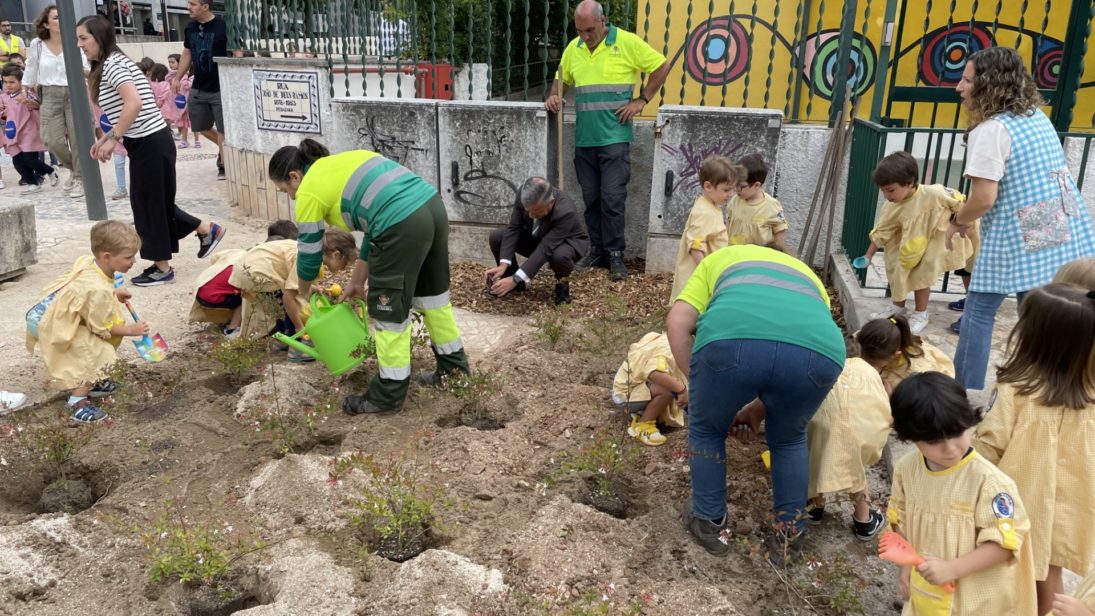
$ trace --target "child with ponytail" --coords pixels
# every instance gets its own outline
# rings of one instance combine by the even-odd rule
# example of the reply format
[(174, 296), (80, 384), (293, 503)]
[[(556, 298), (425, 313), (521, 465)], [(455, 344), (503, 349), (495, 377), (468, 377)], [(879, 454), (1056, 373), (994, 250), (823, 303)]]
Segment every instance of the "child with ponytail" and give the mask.
[(975, 432), (974, 443), (980, 453), (1014, 479), (1029, 512), (1039, 615), (1051, 610), (1055, 594), (1063, 593), (1062, 568), (1081, 573), (1095, 569), (1095, 531), (1091, 524), (1091, 512), (1095, 511), (1095, 291), (1069, 283), (1053, 283), (1028, 293), (1020, 305), (1018, 321), (1009, 338), (1007, 359), (997, 372), (997, 387), (989, 404), (990, 411)]
[(937, 371), (953, 377), (955, 373), (953, 362), (939, 349), (913, 334), (908, 321), (904, 316), (898, 315), (885, 318), (875, 319), (865, 324), (855, 336), (861, 348), (861, 356), (879, 371), (889, 391), (911, 374), (917, 372)]

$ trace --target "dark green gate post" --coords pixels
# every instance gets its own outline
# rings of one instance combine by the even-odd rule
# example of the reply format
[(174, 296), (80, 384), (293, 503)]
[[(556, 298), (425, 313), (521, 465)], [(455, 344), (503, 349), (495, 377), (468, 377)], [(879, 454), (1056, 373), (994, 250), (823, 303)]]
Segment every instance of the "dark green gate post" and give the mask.
[(1083, 70), (1083, 59), (1087, 51), (1092, 19), (1095, 15), (1095, 5), (1089, 0), (1073, 0), (1068, 27), (1063, 48), (1068, 51), (1062, 58), (1061, 72), (1057, 88), (1057, 103), (1054, 108), (1052, 120), (1057, 130), (1063, 132), (1068, 131), (1072, 120), (1072, 115)]
[(829, 127), (834, 126), (843, 116), (843, 107), (848, 78), (848, 69), (851, 58), (851, 52), (854, 42), (854, 23), (857, 10), (857, 0), (845, 0), (839, 36), (840, 40), (840, 49), (835, 70), (833, 92), (830, 102)]

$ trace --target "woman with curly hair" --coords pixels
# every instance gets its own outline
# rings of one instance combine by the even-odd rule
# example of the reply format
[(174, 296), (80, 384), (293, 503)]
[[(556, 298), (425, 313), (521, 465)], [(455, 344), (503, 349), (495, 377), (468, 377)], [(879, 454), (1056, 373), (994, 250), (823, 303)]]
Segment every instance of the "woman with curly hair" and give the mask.
[(983, 389), (997, 310), (1007, 295), (1015, 293), (1021, 303), (1026, 292), (1050, 282), (1059, 268), (1074, 259), (1095, 255), (1095, 237), (1090, 216), (1068, 168), (1057, 132), (1040, 108), (1044, 103), (1028, 69), (1015, 49), (994, 46), (971, 55), (956, 89), (969, 113), (965, 175), (972, 181), (968, 199), (959, 209), (947, 231), (948, 249), (955, 233), (965, 234), (975, 220), (981, 219), (981, 248), (974, 267), (955, 356), (956, 378), (968, 389)]

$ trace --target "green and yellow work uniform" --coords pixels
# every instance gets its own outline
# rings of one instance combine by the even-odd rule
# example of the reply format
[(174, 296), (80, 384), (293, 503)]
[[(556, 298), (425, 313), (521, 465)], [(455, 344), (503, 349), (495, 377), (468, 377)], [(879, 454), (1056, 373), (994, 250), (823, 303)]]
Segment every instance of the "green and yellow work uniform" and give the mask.
[(297, 267), (300, 280), (315, 280), (322, 262), (324, 226), (365, 232), (359, 257), (369, 265), (368, 312), (374, 329), (379, 371), (365, 395), (367, 401), (383, 410), (399, 410), (404, 403), (411, 371), (411, 307), (422, 314), (436, 356), (438, 373), (470, 369), (450, 303), (448, 249), (448, 219), (440, 196), (435, 188), (408, 169), (370, 150), (355, 150), (323, 157), (307, 168), (296, 194), (296, 217), (299, 230)]
[[(9, 56), (14, 55), (20, 55), (20, 51), (23, 43), (20, 37), (12, 34), (9, 41), (5, 41), (1, 35), (0, 38), (0, 55), (5, 55)], [(0, 63), (0, 68), (8, 63), (5, 61)]]
[(630, 178), (630, 143), (633, 139), (633, 123), (620, 124), (616, 111), (630, 102), (640, 72), (650, 74), (666, 62), (666, 58), (635, 34), (610, 25), (603, 41), (593, 50), (589, 50), (581, 38), (576, 38), (569, 43), (563, 53), (556, 79), (575, 88), (576, 116), (575, 139), (575, 168), (586, 206), (585, 219), (591, 242), (591, 255), (601, 255), (624, 250), (625, 208), (627, 185)]

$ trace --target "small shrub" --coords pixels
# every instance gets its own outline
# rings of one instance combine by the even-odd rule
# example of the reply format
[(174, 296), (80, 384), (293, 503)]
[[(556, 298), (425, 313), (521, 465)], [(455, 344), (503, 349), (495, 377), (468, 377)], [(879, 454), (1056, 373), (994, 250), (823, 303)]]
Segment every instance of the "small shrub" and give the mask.
[(538, 337), (547, 342), (550, 348), (554, 349), (566, 331), (566, 325), (570, 318), (571, 310), (570, 305), (564, 305), (555, 308), (554, 310), (549, 309), (543, 310), (538, 314), (535, 324)]
[(592, 476), (597, 490), (606, 493), (611, 491), (614, 483), (618, 481), (624, 472), (635, 465), (639, 457), (640, 451), (635, 440), (617, 429), (605, 427), (591, 435), (591, 442), (588, 446), (580, 448), (576, 452), (564, 455), (560, 468), (564, 473), (586, 473)]
[(397, 562), (402, 562), (424, 551), (435, 531), (443, 530), (442, 512), (452, 508), (452, 501), (446, 500), (440, 487), (428, 481), (418, 465), (403, 458), (391, 458), (386, 461), (378, 461), (371, 455), (358, 452), (338, 459), (333, 464), (329, 482), (340, 486), (343, 478), (355, 471), (363, 473), (365, 482), (351, 499), (353, 510), (350, 521), (361, 531), (366, 548), (381, 556)]
[(3, 430), (5, 436), (23, 445), (44, 474), (51, 479), (66, 478), (66, 468), (79, 449), (91, 441), (95, 428), (87, 425), (72, 425), (68, 409), (52, 414), (44, 424), (26, 424), (19, 427), (11, 425)]
[(460, 420), (464, 425), (478, 429), (495, 429), (504, 427), (503, 423), (491, 415), (487, 403), (490, 398), (498, 393), (500, 388), (494, 381), (493, 376), (489, 373), (477, 370), (470, 374), (459, 372), (441, 377), (443, 388), (465, 403), (460, 413)]
[(318, 405), (310, 406), (291, 406), (283, 409), (279, 403), (275, 408), (264, 408), (259, 417), (254, 419), (254, 423), (259, 430), (268, 435), (274, 442), (276, 454), (280, 457), (291, 452), (302, 443), (317, 436), (319, 427), (338, 407), (336, 395), (332, 395)]
[(167, 502), (165, 510), (149, 530), (142, 534), (142, 540), (151, 561), (150, 579), (155, 582), (175, 580), (186, 585), (197, 586), (215, 586), (229, 575), (235, 562), (247, 554), (264, 548), (265, 544), (233, 534), (233, 528), (226, 523), (218, 524), (191, 521), (186, 514), (185, 506), (179, 497)]
[(258, 338), (252, 338), (242, 335), (234, 339), (224, 341), (214, 347), (212, 351), (213, 357), (220, 363), (223, 372), (233, 383), (241, 383), (246, 375), (255, 367), (262, 363), (265, 359), (266, 354), (265, 349), (266, 343), (264, 339)]

